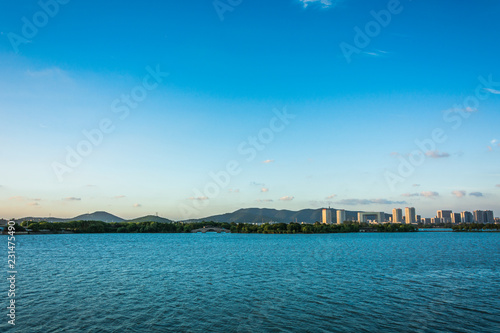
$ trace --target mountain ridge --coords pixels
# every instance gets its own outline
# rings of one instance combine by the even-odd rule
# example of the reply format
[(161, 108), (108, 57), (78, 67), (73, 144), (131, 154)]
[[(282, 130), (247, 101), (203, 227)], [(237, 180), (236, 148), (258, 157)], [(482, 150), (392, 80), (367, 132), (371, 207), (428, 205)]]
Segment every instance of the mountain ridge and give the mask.
[[(180, 220), (179, 222), (191, 223), (204, 221), (246, 223), (278, 222), (282, 223), (297, 222), (313, 223), (322, 220), (322, 208), (314, 209), (304, 209), (296, 211), (283, 209), (281, 210), (270, 208), (241, 208), (236, 211), (208, 216), (201, 218), (185, 220)], [(176, 221), (170, 219), (153, 215), (148, 215), (128, 220), (104, 211), (97, 211), (92, 213), (83, 214), (70, 218), (44, 217), (27, 217), (16, 219), (18, 221), (30, 221), (39, 222), (43, 221), (52, 222), (65, 222), (81, 220), (90, 220), (101, 221), (109, 223), (114, 222), (148, 222), (171, 223)], [(346, 220), (357, 219), (357, 211), (346, 211)], [(332, 214), (332, 222), (336, 222), (336, 213), (337, 209), (331, 208)]]

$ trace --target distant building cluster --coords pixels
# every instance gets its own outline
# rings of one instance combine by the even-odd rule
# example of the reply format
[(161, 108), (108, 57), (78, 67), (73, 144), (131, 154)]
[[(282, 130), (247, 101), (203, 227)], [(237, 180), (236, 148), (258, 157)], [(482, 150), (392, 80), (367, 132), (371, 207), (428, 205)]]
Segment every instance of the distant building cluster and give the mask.
[[(494, 212), (490, 210), (476, 210), (472, 212), (466, 211), (458, 213), (451, 210), (438, 210), (435, 217), (429, 218), (424, 218), (420, 215), (417, 215), (414, 207), (405, 207), (403, 216), (403, 209), (399, 208), (394, 208), (391, 215), (380, 212), (357, 212), (357, 220), (351, 217), (351, 221), (374, 223), (381, 223), (428, 224), (450, 223), (454, 224), (463, 223), (500, 223), (500, 218), (494, 218)], [(347, 221), (345, 209), (336, 209), (336, 215), (333, 222), (331, 208), (324, 208), (322, 211), (322, 223), (327, 224), (336, 223), (341, 224)]]

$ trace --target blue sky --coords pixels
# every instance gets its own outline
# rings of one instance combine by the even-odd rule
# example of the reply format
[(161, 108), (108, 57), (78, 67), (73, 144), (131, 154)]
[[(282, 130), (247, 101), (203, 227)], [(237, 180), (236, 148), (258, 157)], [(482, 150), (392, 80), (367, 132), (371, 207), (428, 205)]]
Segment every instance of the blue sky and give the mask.
[[(492, 0), (468, 1), (248, 1), (148, 1), (127, 5), (117, 1), (41, 1), (5, 2), (0, 5), (0, 157), (0, 215), (7, 218), (35, 215), (68, 217), (101, 209), (126, 218), (155, 214), (178, 220), (221, 213), (247, 207), (263, 207), (294, 210), (327, 206), (355, 210), (390, 212), (395, 207), (416, 206), (417, 213), (433, 218), (437, 209), (469, 210), (492, 209), (499, 216), (500, 174), (500, 72), (498, 64), (500, 53), (500, 2)], [(72, 166), (68, 164), (68, 151), (76, 151)], [(222, 174), (218, 185), (209, 174)], [(94, 144), (84, 133), (94, 133)], [(432, 142), (423, 148), (417, 142)], [(440, 141), (432, 137), (437, 129)]]

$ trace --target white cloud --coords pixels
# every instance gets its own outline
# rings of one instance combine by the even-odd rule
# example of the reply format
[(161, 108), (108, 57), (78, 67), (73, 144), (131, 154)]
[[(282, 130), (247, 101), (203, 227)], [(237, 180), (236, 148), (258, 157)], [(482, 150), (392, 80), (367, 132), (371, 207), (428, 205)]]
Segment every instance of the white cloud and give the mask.
[(336, 197), (337, 195), (336, 194), (332, 194), (332, 195), (326, 197), (327, 201), (329, 199), (332, 199)]
[(466, 193), (465, 191), (458, 190), (454, 190), (456, 191), (452, 191), (452, 194), (459, 198), (463, 197), (467, 194)]
[(59, 68), (55, 67), (51, 68), (48, 68), (40, 70), (29, 70), (29, 68), (26, 72), (27, 75), (33, 77), (47, 77), (62, 76), (67, 77), (67, 73)]
[(209, 198), (205, 196), (201, 196), (203, 197), (190, 197), (189, 200), (193, 200), (202, 201), (209, 200)]
[(269, 192), (269, 189), (267, 188), (261, 188), (261, 192)]
[(282, 197), (278, 200), (285, 201), (292, 201), (294, 198), (294, 196), (285, 196), (283, 197)]
[(483, 89), (491, 93), (496, 94), (500, 94), (500, 91), (498, 90), (493, 89), (489, 88), (485, 88)]
[(388, 53), (387, 51), (377, 50), (373, 51), (368, 52), (368, 51), (363, 52), (363, 54), (375, 57), (379, 57), (387, 55)]
[(274, 160), (273, 159), (269, 159), (262, 162), (262, 163), (266, 164), (274, 162)]
[(321, 8), (326, 8), (324, 9), (336, 7), (335, 6), (342, 1), (338, 0), (299, 0), (303, 5), (304, 8), (306, 8), (310, 5), (312, 4), (321, 6)]
[(136, 203), (132, 206), (138, 208), (143, 206), (141, 205), (143, 204), (140, 204)]
[(113, 198), (118, 199), (119, 199), (127, 197), (124, 195), (118, 195)]
[(424, 154), (426, 154), (426, 156), (433, 158), (445, 158), (450, 156), (448, 153), (444, 152), (440, 152), (437, 150), (433, 151), (428, 151)]
[(420, 193), (420, 195), (428, 198), (431, 198), (439, 196), (439, 193), (438, 192), (430, 191), (424, 191)]

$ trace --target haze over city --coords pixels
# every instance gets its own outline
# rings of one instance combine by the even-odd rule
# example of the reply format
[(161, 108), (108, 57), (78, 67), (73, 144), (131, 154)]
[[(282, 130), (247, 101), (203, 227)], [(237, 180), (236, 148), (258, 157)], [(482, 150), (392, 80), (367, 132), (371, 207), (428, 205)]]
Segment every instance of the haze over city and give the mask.
[(70, 217), (102, 209), (127, 219), (154, 213), (176, 220), (196, 218), (252, 207), (296, 210), (329, 206), (348, 210), (391, 212), (394, 207), (412, 206), (424, 217), (433, 217), (440, 208), (455, 211), (493, 210), (498, 216), (500, 197), (500, 72), (498, 64), (500, 2), (492, 1), (471, 2), (282, 0), (278, 1), (244, 1), (229, 7), (215, 7), (213, 2), (141, 2), (141, 6), (125, 6), (119, 1), (60, 1), (57, 9), (48, 10), (46, 23), (38, 13), (47, 11), (34, 1), (22, 2), (0, 11), (0, 113), (2, 117), (0, 136), (0, 195), (1, 217), (50, 216)]

